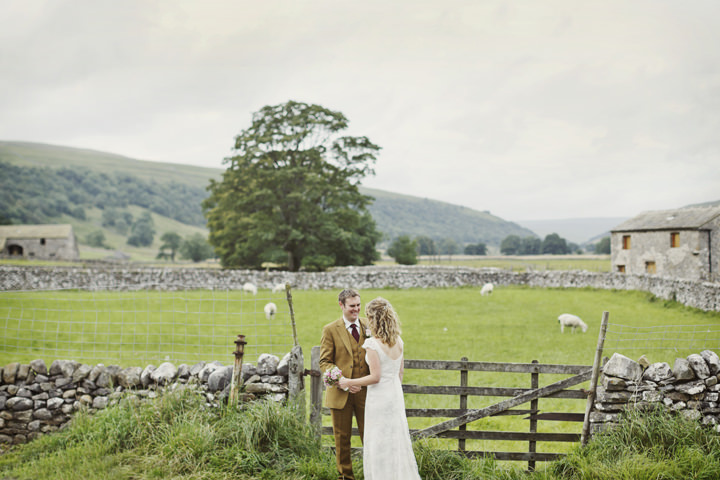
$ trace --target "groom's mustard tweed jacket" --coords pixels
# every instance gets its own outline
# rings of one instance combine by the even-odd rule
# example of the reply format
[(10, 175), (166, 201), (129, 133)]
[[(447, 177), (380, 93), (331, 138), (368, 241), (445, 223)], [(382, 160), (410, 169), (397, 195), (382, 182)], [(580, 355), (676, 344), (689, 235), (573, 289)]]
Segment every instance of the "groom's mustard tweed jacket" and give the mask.
[[(367, 320), (362, 318), (358, 320), (360, 324), (360, 342), (355, 341), (345, 327), (344, 321), (342, 317), (323, 327), (321, 342), (320, 363), (320, 368), (323, 373), (335, 365), (340, 369), (346, 378), (357, 378), (369, 375), (369, 368), (365, 360), (365, 351), (362, 346), (367, 337)], [(349, 393), (337, 387), (329, 387), (326, 392), (326, 406), (330, 408), (343, 408), (346, 404)], [(364, 387), (362, 394), (367, 390)]]

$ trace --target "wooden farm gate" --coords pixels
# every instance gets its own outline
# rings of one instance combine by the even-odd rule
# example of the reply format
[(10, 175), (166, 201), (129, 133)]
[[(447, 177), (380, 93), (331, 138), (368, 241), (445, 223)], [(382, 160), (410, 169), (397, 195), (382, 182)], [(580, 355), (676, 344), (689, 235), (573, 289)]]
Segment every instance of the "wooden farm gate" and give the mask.
[[(580, 389), (568, 389), (591, 379), (593, 367), (586, 365), (569, 365), (530, 363), (511, 363), (471, 362), (466, 358), (456, 361), (405, 360), (404, 369), (447, 370), (459, 372), (459, 385), (440, 386), (403, 385), (404, 394), (458, 396), (458, 408), (445, 409), (437, 408), (406, 409), (407, 417), (452, 418), (421, 430), (410, 430), (413, 437), (434, 437), (458, 440), (458, 451), (469, 457), (492, 456), (498, 460), (528, 462), (528, 470), (534, 470), (536, 461), (552, 461), (564, 455), (559, 453), (542, 453), (536, 451), (537, 442), (580, 442), (584, 411), (588, 397), (588, 391)], [(322, 435), (332, 435), (332, 426), (322, 426), (322, 415), (329, 415), (329, 409), (322, 407), (323, 395), (323, 385), (319, 375), (319, 360), (320, 346), (315, 346), (311, 353), (312, 380), (311, 385), (311, 406), (310, 419), (318, 428)], [(523, 415), (529, 422), (528, 431), (523, 432), (467, 430), (466, 424), (482, 418), (501, 415)], [(529, 375), (528, 388), (471, 386), (468, 382), (468, 372), (494, 372)], [(528, 441), (527, 452), (477, 451), (466, 451), (466, 440)], [(556, 412), (540, 412), (538, 406), (540, 398), (578, 399), (578, 413)], [(578, 422), (578, 433), (538, 433), (538, 421)], [(468, 409), (468, 398), (473, 396), (506, 397), (510, 398), (480, 409)], [(540, 388), (540, 374), (570, 375), (572, 376)], [(513, 408), (529, 402), (529, 408), (521, 409)], [(352, 435), (360, 435), (355, 427)]]

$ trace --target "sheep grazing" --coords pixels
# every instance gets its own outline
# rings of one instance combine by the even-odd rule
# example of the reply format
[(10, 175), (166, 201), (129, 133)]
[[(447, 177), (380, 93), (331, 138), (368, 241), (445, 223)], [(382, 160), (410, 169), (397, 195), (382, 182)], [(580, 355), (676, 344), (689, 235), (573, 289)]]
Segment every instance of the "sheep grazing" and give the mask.
[(272, 288), (272, 292), (275, 293), (285, 291), (285, 283), (276, 283)]
[(492, 294), (493, 292), (494, 287), (492, 283), (487, 283), (485, 284), (484, 284), (481, 290), (481, 296), (486, 296)]
[(588, 327), (578, 316), (566, 313), (562, 314), (558, 317), (558, 321), (560, 324), (562, 334), (564, 331), (564, 327), (570, 327), (572, 333), (579, 327), (584, 334), (587, 331)]
[(274, 319), (275, 315), (277, 312), (277, 307), (275, 303), (270, 302), (265, 305), (264, 308), (265, 315), (267, 320), (270, 320)]
[(242, 290), (246, 292), (251, 293), (256, 296), (258, 290), (257, 289), (256, 285), (252, 284), (254, 283), (247, 282), (242, 286)]

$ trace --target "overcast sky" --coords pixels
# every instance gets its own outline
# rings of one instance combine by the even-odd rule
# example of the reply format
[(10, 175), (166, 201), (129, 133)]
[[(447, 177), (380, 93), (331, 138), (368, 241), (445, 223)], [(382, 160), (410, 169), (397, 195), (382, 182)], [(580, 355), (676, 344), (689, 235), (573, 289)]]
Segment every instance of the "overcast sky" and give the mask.
[(139, 159), (223, 168), (223, 158), (230, 155), (234, 136), (249, 126), (253, 111), (290, 100), (317, 104), (344, 113), (350, 121), (349, 135), (365, 135), (382, 147), (373, 176), (362, 182), (366, 186), (486, 210), (506, 220), (632, 216), (642, 211), (672, 208), (720, 199), (720, 1), (610, 0), (597, 1), (403, 0), (154, 1), (150, 0), (1, 0), (0, 5), (0, 140), (31, 141), (100, 150)]

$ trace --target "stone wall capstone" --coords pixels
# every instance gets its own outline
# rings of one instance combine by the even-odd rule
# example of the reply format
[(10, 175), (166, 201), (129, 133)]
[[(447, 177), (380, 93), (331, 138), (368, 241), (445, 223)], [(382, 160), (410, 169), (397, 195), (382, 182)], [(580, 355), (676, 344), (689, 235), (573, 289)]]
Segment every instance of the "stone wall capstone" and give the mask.
[[(98, 364), (93, 366), (69, 360), (54, 360), (49, 369), (43, 360), (34, 360), (28, 364), (11, 363), (0, 369), (0, 444), (20, 444), (61, 428), (71, 420), (73, 414), (81, 409), (96, 411), (118, 403), (122, 397), (131, 396), (141, 399), (153, 399), (164, 389), (186, 388), (191, 385), (204, 397), (208, 407), (219, 407), (229, 395), (233, 366), (226, 366), (219, 362), (200, 362), (192, 366), (184, 364), (176, 366), (168, 362), (155, 366), (122, 368), (118, 366)], [(272, 354), (263, 354), (256, 365), (244, 362), (242, 367), (243, 389), (248, 398), (265, 398), (275, 401), (285, 401), (288, 395), (288, 363), (291, 353), (280, 359)]]
[(230, 269), (170, 268), (155, 268), (108, 266), (70, 267), (10, 266), (0, 266), (0, 291), (22, 290), (93, 289), (144, 289), (177, 290), (200, 288), (240, 290), (245, 282), (250, 282), (261, 288), (270, 289), (279, 283), (288, 283), (296, 290), (340, 289), (350, 287), (361, 289), (374, 288), (426, 288), (472, 286), (480, 287), (486, 283), (492, 283), (497, 286), (516, 285), (545, 288), (592, 288), (614, 290), (635, 290), (648, 292), (661, 299), (677, 301), (685, 305), (707, 311), (720, 311), (720, 283), (701, 282), (648, 275), (635, 275), (581, 271), (539, 271), (515, 272), (493, 268), (480, 268), (441, 266), (392, 266), (338, 267), (326, 272), (295, 272)]

